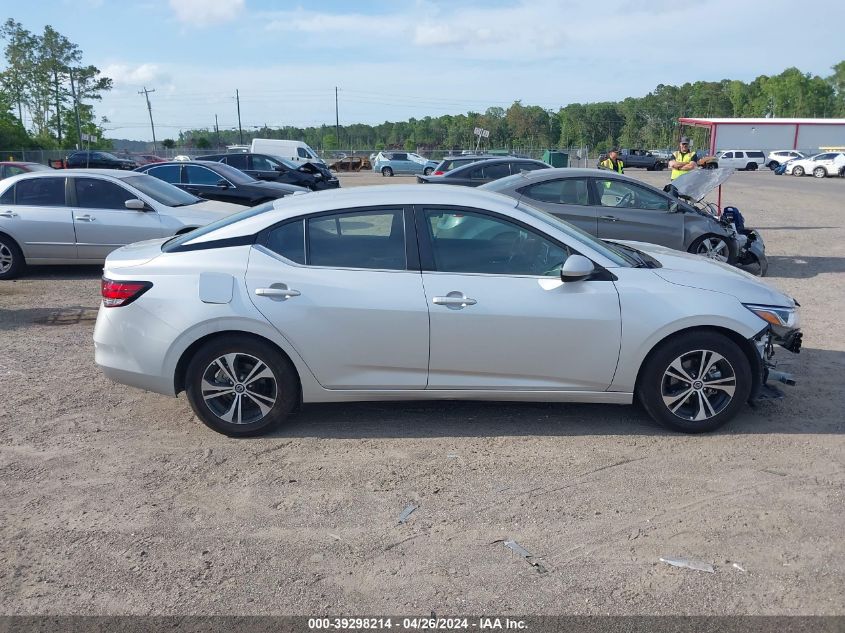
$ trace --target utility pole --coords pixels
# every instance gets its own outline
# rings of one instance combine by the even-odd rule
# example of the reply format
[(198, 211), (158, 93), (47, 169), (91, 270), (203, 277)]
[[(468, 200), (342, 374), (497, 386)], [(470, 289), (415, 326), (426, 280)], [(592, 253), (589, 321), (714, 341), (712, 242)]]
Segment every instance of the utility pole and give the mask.
[(144, 87), (143, 91), (139, 91), (138, 94), (144, 94), (146, 101), (148, 109), (151, 125), (152, 134), (153, 142), (153, 150), (154, 154), (157, 151), (155, 133), (153, 119), (149, 97), (149, 93), (154, 92), (156, 89), (148, 90)]
[(78, 143), (77, 148), (82, 150), (82, 139), (81, 126), (79, 112), (79, 106), (75, 86), (73, 72), (73, 68), (69, 69), (69, 74), (72, 92), (72, 96), (74, 104), (77, 131), (78, 135)]
[(220, 147), (220, 138), (218, 120), (217, 114), (215, 114), (215, 124), (216, 144), (216, 148), (219, 149)]
[(339, 122), (338, 105), (338, 89), (339, 88), (335, 87), (336, 114), (336, 135), (337, 149), (340, 149)]
[(241, 122), (241, 118), (239, 100), (239, 93), (236, 88), (236, 92), (237, 112), (238, 118), (239, 140), (239, 144), (243, 145), (243, 138)]

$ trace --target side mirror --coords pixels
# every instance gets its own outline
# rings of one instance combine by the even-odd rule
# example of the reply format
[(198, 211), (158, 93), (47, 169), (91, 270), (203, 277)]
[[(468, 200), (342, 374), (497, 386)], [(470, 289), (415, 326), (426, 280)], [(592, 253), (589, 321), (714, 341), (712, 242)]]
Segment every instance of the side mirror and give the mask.
[(565, 261), (561, 269), (561, 281), (566, 282), (581, 281), (592, 275), (595, 271), (592, 261), (585, 257), (580, 255), (571, 255)]
[(146, 210), (147, 206), (142, 200), (138, 199), (127, 199), (124, 204), (126, 208), (131, 210), (142, 211)]
[(676, 201), (670, 202), (669, 213), (676, 213), (681, 211), (680, 204)]
[(227, 189), (229, 188), (229, 184), (227, 180), (223, 179), (221, 179), (216, 185), (218, 188)]

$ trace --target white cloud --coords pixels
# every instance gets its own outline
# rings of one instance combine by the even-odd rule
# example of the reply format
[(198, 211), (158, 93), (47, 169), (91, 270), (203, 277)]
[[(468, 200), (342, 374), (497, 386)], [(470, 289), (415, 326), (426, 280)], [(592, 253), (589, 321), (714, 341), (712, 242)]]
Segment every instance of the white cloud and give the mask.
[(245, 7), (245, 0), (170, 0), (170, 7), (178, 21), (187, 25), (200, 28), (232, 21), (240, 15)]
[(406, 16), (375, 16), (359, 14), (342, 14), (320, 13), (299, 9), (291, 12), (276, 12), (267, 15), (272, 17), (265, 27), (268, 31), (290, 31), (311, 34), (331, 33), (346, 34), (350, 36), (351, 42), (363, 35), (374, 35), (387, 37), (406, 36), (413, 26)]
[(117, 84), (128, 84), (137, 85), (148, 84), (164, 78), (158, 65), (155, 64), (145, 63), (138, 65), (133, 65), (121, 63), (112, 63), (104, 67), (101, 71), (103, 76), (111, 78)]

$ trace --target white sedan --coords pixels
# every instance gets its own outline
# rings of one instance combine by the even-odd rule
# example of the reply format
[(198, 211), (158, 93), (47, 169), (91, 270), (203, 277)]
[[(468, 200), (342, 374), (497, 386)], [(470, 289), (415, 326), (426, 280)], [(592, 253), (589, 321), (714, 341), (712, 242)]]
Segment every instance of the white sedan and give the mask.
[(845, 163), (845, 153), (839, 152), (825, 152), (808, 158), (793, 160), (786, 164), (785, 173), (791, 175), (798, 176), (802, 176), (810, 174), (818, 178), (837, 176), (840, 170)]
[(256, 434), (277, 426), (300, 403), (380, 400), (469, 399), (511, 401), (591, 402), (629, 404), (637, 397), (655, 419), (687, 433), (707, 431), (722, 425), (765, 388), (774, 341), (795, 352), (800, 348), (797, 307), (792, 299), (744, 272), (705, 258), (647, 244), (603, 242), (548, 214), (499, 194), (458, 187), (410, 185), (333, 190), (275, 200), (183, 236), (131, 245), (113, 252), (105, 263), (101, 305), (94, 334), (96, 364), (115, 381), (172, 396), (184, 390), (197, 416), (212, 429), (233, 436)]
[(99, 264), (115, 249), (132, 242), (184, 233), (244, 209), (242, 205), (202, 200), (154, 177), (132, 171), (87, 169), (37, 171), (16, 176), (0, 181), (0, 280), (17, 277), (26, 265), (61, 264)]

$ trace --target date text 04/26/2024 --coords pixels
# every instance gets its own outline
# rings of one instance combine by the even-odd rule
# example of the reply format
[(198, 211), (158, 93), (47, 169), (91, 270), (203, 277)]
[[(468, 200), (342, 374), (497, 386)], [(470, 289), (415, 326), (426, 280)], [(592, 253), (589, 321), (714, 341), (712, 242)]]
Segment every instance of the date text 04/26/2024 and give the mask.
[(308, 618), (308, 630), (366, 630), (395, 629), (399, 631), (427, 630), (525, 630), (527, 626), (524, 620), (506, 618), (490, 617), (469, 618), (463, 617), (449, 618), (427, 617), (406, 617), (402, 618), (382, 617), (375, 617), (369, 618), (361, 617), (341, 618)]

